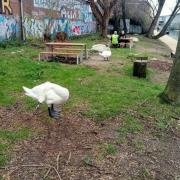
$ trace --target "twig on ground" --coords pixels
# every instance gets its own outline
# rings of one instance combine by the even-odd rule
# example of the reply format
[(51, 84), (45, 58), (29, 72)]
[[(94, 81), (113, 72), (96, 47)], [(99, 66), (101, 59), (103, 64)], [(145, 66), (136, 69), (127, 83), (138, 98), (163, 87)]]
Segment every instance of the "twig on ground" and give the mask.
[(69, 164), (71, 159), (71, 155), (72, 155), (70, 151), (68, 159), (66, 163), (67, 166)]
[(171, 116), (173, 119), (180, 120), (180, 118), (175, 116)]
[[(10, 177), (10, 175), (21, 167), (32, 167), (33, 168), (38, 167), (45, 168), (49, 168), (44, 177), (47, 177), (51, 170), (52, 168), (54, 170), (57, 175), (59, 180), (63, 180), (62, 179), (57, 169), (53, 166), (46, 164), (38, 164), (40, 165), (36, 164), (28, 164), (26, 165), (21, 165), (17, 167), (16, 167), (10, 171), (8, 172), (6, 176), (9, 177)], [(10, 169), (8, 168), (3, 168), (6, 169)]]
[(62, 179), (59, 173), (55, 167), (51, 166), (54, 170), (58, 176), (59, 180), (63, 180)]
[(52, 168), (50, 167), (45, 174), (43, 178), (44, 179), (46, 179), (48, 176)]
[[(10, 179), (11, 174), (15, 172), (17, 170), (18, 170), (19, 167), (16, 167), (10, 171), (8, 171), (7, 175), (4, 175), (4, 178), (8, 180), (9, 179)], [(9, 168), (4, 168), (7, 169)]]
[(33, 164), (31, 165), (21, 165), (21, 167), (47, 167), (53, 169), (54, 169), (54, 170), (56, 173), (59, 179), (59, 180), (63, 180), (62, 179), (57, 169), (53, 166), (45, 164), (35, 165), (37, 164)]
[(62, 153), (60, 152), (59, 151), (56, 161), (57, 162), (56, 167), (57, 171), (59, 171), (59, 160)]

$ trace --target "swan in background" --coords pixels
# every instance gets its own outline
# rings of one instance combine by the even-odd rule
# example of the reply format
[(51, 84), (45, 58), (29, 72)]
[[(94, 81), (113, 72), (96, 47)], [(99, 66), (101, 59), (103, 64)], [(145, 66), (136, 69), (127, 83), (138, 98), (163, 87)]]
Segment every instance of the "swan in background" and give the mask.
[(107, 45), (101, 44), (95, 44), (97, 45), (93, 45), (91, 49), (91, 50), (96, 51), (98, 51), (100, 56), (102, 56), (104, 59), (105, 61), (106, 59), (109, 60), (109, 58), (110, 58), (112, 54), (110, 49)]
[(92, 51), (96, 51), (101, 52), (105, 50), (106, 50), (107, 46), (106, 48), (106, 45), (102, 44), (95, 44), (97, 45), (93, 45), (91, 49)]
[(109, 60), (109, 58), (110, 58), (112, 54), (110, 48), (108, 47), (105, 48), (107, 49), (103, 51), (98, 54), (103, 57), (105, 61), (106, 59)]
[(23, 86), (23, 88), (25, 92), (26, 95), (32, 98), (40, 103), (44, 103), (48, 105), (48, 108), (49, 116), (53, 118), (58, 118), (60, 114), (60, 112), (55, 110), (54, 107), (54, 105), (61, 105), (65, 103), (69, 98), (69, 90), (59, 85), (50, 82), (46, 82), (44, 83), (34, 87), (31, 89), (28, 88)]

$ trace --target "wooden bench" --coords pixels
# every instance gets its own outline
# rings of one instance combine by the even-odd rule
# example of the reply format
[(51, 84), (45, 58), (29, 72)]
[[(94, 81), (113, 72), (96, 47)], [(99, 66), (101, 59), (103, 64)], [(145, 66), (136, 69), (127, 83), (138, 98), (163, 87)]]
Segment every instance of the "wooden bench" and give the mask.
[(74, 49), (68, 48), (54, 48), (54, 52), (63, 52), (76, 53), (81, 53), (83, 57), (83, 49), (76, 49), (72, 48)]
[(70, 57), (75, 57), (76, 59), (76, 64), (79, 64), (81, 62), (82, 58), (82, 57), (81, 53), (69, 52), (40, 52), (39, 55), (39, 61), (41, 61), (41, 55), (49, 55), (54, 56), (67, 57), (65, 58)]
[(79, 54), (80, 59), (80, 63), (82, 61), (83, 57), (83, 49), (78, 49), (72, 48), (74, 49), (68, 48), (54, 48), (54, 52), (63, 53), (72, 53)]
[(73, 49), (78, 47), (79, 49), (81, 48), (84, 52), (84, 56), (86, 60), (88, 57), (87, 48), (86, 44), (82, 43), (69, 43), (63, 42), (65, 43), (55, 42), (49, 42), (51, 43), (46, 43), (46, 46), (53, 52), (54, 50), (58, 48), (59, 50), (62, 49), (68, 48)]

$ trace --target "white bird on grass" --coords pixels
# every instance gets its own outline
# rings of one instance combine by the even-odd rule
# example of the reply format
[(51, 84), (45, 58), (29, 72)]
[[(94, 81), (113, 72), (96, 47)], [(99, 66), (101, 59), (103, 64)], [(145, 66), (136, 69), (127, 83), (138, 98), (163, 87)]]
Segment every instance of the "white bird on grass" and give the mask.
[(102, 44), (96, 44), (94, 45), (93, 45), (91, 49), (92, 51), (96, 51), (101, 52), (107, 49), (106, 45)]
[(44, 103), (48, 105), (48, 108), (49, 116), (53, 118), (58, 118), (60, 114), (60, 112), (54, 109), (54, 105), (61, 105), (65, 103), (69, 98), (69, 93), (68, 89), (65, 88), (59, 85), (50, 82), (46, 82), (44, 83), (39, 85), (34, 87), (35, 88), (30, 89), (26, 87), (23, 86), (23, 88), (25, 92), (26, 95), (32, 98), (40, 103)]
[(105, 61), (106, 59), (109, 60), (109, 58), (110, 58), (112, 54), (110, 48), (107, 47), (107, 49), (99, 53), (99, 55), (103, 57)]

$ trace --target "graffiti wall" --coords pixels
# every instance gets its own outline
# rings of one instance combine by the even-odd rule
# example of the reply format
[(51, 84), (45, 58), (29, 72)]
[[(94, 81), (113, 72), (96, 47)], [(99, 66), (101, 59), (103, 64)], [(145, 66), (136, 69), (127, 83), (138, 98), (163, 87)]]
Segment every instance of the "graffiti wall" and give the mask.
[[(81, 0), (30, 0), (26, 1), (23, 1), (23, 31), (26, 38), (41, 38), (46, 30), (51, 33), (53, 38), (58, 31), (62, 31), (66, 32), (70, 36), (74, 36), (92, 33), (96, 32), (96, 22), (92, 14), (92, 12), (89, 6), (85, 1)], [(19, 0), (0, 0), (0, 30), (1, 28), (0, 37), (0, 41), (7, 39), (14, 39), (19, 36), (21, 31), (20, 26), (20, 5)]]
[[(42, 37), (45, 30), (46, 28), (53, 35), (51, 36), (55, 36), (56, 32), (60, 31), (64, 31), (65, 32), (70, 36), (74, 36), (92, 33), (96, 32), (96, 23), (94, 18), (93, 17), (92, 12), (88, 4), (82, 1), (83, 2), (81, 2), (77, 0), (55, 0), (57, 1), (49, 0), (33, 0), (33, 5), (37, 12), (33, 13), (37, 15), (33, 16), (29, 16), (27, 14), (24, 18), (24, 28), (27, 39), (28, 38), (36, 37), (37, 38)], [(51, 10), (52, 11), (57, 11), (58, 13), (55, 18), (49, 17), (48, 14), (52, 14)], [(43, 9), (46, 14), (40, 17), (39, 13), (40, 14), (43, 14), (42, 11)], [(51, 5), (51, 1), (55, 2), (55, 4)], [(41, 11), (38, 10), (41, 9)]]
[(12, 5), (10, 0), (0, 0), (0, 41), (2, 41), (8, 39), (14, 39), (16, 38), (19, 31), (19, 27), (17, 18), (16, 18), (12, 15), (13, 11)]
[(7, 39), (15, 39), (19, 30), (19, 26), (16, 19), (13, 17), (9, 16), (5, 16), (0, 14), (0, 30), (1, 28), (0, 37), (0, 41)]

